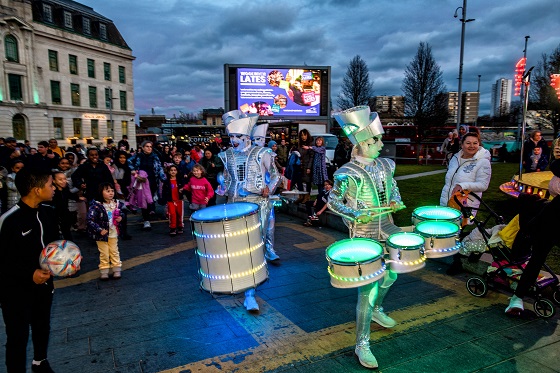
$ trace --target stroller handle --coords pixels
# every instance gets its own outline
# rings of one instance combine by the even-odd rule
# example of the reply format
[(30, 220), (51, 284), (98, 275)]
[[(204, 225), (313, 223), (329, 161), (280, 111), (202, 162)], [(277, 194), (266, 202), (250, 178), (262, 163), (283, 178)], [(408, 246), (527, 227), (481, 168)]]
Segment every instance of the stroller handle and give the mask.
[[(469, 193), (467, 198), (473, 197), (483, 205), (485, 209), (492, 215), (498, 224), (504, 224), (504, 218), (491, 209), (489, 205), (479, 196), (474, 192)], [(470, 218), (472, 221), (472, 210), (481, 210), (478, 208), (466, 206), (458, 199), (457, 194), (452, 197), (459, 207), (460, 206), (462, 214), (466, 218)]]

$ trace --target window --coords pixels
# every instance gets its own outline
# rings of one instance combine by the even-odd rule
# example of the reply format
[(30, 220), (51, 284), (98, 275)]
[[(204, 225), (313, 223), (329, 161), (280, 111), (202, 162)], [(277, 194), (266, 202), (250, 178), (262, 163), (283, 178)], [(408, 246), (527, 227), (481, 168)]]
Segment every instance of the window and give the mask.
[(92, 119), (91, 122), (91, 135), (93, 138), (98, 139), (99, 137), (99, 121), (96, 119)]
[(13, 136), (14, 138), (22, 140), (27, 138), (26, 133), (25, 118), (20, 114), (15, 114), (12, 120), (12, 124)]
[(98, 107), (97, 100), (97, 88), (93, 86), (90, 86), (89, 89), (89, 96), (90, 108), (96, 108)]
[(91, 59), (87, 59), (87, 63), (88, 75), (89, 78), (95, 78), (95, 60)]
[(73, 127), (74, 137), (82, 138), (82, 122), (80, 118), (74, 118), (73, 121)]
[(108, 88), (106, 88), (105, 91), (105, 96), (106, 108), (108, 109), (112, 109), (112, 89)]
[(91, 22), (89, 18), (84, 17), (82, 20), (82, 23), (83, 33), (87, 35), (91, 35)]
[(124, 120), (121, 122), (122, 135), (124, 135), (128, 136), (128, 121)]
[(120, 104), (120, 109), (123, 110), (127, 110), (127, 92), (125, 91), (121, 91), (119, 92)]
[(58, 64), (58, 52), (53, 50), (49, 50), (48, 52), (49, 58), (49, 67), (51, 71), (59, 71)]
[(52, 9), (51, 5), (45, 4), (43, 4), (43, 19), (44, 21), (52, 23), (53, 22), (53, 18)]
[(104, 79), (107, 81), (111, 81), (111, 64), (109, 63), (104, 63)]
[(19, 62), (19, 58), (18, 47), (17, 39), (13, 36), (8, 34), (5, 38), (5, 42), (6, 58), (8, 61), (15, 62)]
[(64, 11), (64, 26), (67, 28), (73, 28), (73, 23), (72, 14), (68, 11)]
[(23, 99), (22, 84), (22, 76), (14, 74), (8, 74), (9, 88), (9, 94), (10, 100), (18, 101), (22, 101)]
[(119, 82), (124, 84), (126, 82), (125, 75), (125, 68), (124, 66), (120, 66), (118, 67), (119, 71)]
[(64, 137), (63, 124), (63, 118), (58, 117), (54, 117), (56, 118), (53, 118), (54, 138), (57, 139), (63, 139)]
[(112, 120), (107, 120), (107, 136), (113, 138), (114, 136), (114, 121)]
[(69, 68), (70, 74), (77, 75), (78, 73), (78, 65), (77, 56), (73, 55), (69, 55)]
[(62, 104), (61, 99), (61, 95), (60, 82), (58, 81), (51, 81), (51, 96), (52, 104), (58, 104), (58, 105)]
[(80, 106), (80, 88), (79, 84), (75, 84), (71, 83), (71, 96), (72, 106)]
[(99, 33), (100, 39), (105, 40), (107, 40), (107, 28), (105, 24), (101, 23), (99, 25)]

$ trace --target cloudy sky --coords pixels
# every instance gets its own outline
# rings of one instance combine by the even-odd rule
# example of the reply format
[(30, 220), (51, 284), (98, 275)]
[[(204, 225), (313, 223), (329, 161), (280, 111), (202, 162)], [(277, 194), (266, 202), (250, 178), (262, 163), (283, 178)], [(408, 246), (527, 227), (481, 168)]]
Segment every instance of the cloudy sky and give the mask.
[[(375, 95), (402, 95), (401, 87), (405, 67), (413, 58), (420, 42), (428, 42), (436, 61), (440, 66), (448, 91), (457, 91), (461, 32), (460, 9), (458, 18), (453, 17), (456, 8), (462, 6), (463, 0), (286, 0), (277, 2), (256, 0), (250, 1), (226, 0), (77, 0), (114, 21), (135, 55), (134, 70), (135, 110), (137, 114), (150, 114), (152, 107), (156, 113), (171, 116), (180, 112), (195, 113), (204, 108), (224, 107), (223, 64), (318, 65), (331, 67), (332, 100), (334, 105), (350, 60), (357, 54), (367, 63)], [(526, 35), (530, 36), (527, 50), (528, 66), (536, 65), (543, 53), (549, 54), (560, 45), (560, 0), (467, 0), (467, 17), (476, 19), (466, 24), (463, 90), (476, 91), (480, 74), (481, 107), (479, 115), (490, 114), (491, 85), (499, 78), (512, 78), (516, 62), (522, 57)]]

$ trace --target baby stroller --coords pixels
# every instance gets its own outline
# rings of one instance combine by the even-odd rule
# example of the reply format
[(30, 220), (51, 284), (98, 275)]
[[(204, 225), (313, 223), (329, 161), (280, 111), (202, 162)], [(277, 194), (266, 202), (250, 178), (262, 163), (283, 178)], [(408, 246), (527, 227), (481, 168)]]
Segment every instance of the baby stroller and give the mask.
[[(531, 255), (531, 239), (519, 231), (511, 248), (507, 246), (500, 237), (499, 232), (505, 227), (503, 218), (495, 212), (476, 194), (471, 192), (470, 196), (479, 200), (481, 204), (477, 210), (482, 211), (489, 216), (480, 221), (479, 216), (473, 217), (473, 208), (466, 206), (457, 201), (465, 218), (469, 217), (476, 227), (471, 233), (481, 238), (478, 242), (468, 241), (469, 235), (463, 239), (463, 246), (467, 248), (466, 252), (479, 252), (488, 251), (492, 257), (492, 264), (483, 275), (470, 275), (466, 282), (466, 287), (469, 293), (476, 297), (484, 297), (490, 288), (500, 288), (510, 291), (515, 290), (524, 268)], [(555, 315), (555, 304), (560, 306), (560, 290), (558, 277), (545, 262), (542, 269), (549, 275), (540, 276), (527, 294), (534, 299), (533, 308), (538, 317), (549, 318)], [(492, 219), (499, 225), (489, 230), (487, 225)], [(552, 290), (552, 301), (545, 297), (544, 293)]]

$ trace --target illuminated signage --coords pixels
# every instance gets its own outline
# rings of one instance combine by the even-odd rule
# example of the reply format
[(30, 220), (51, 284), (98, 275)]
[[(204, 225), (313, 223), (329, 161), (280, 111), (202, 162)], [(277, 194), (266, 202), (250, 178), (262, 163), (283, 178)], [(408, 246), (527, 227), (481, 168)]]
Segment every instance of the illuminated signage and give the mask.
[(551, 86), (554, 88), (558, 98), (560, 101), (560, 74), (552, 74), (551, 77)]
[(517, 62), (515, 72), (515, 84), (514, 95), (516, 96), (520, 96), (521, 87), (522, 83), (523, 76), (525, 72), (526, 62), (526, 58), (524, 57)]
[(102, 114), (83, 114), (82, 117), (84, 119), (100, 119), (105, 120), (106, 118), (106, 116)]

